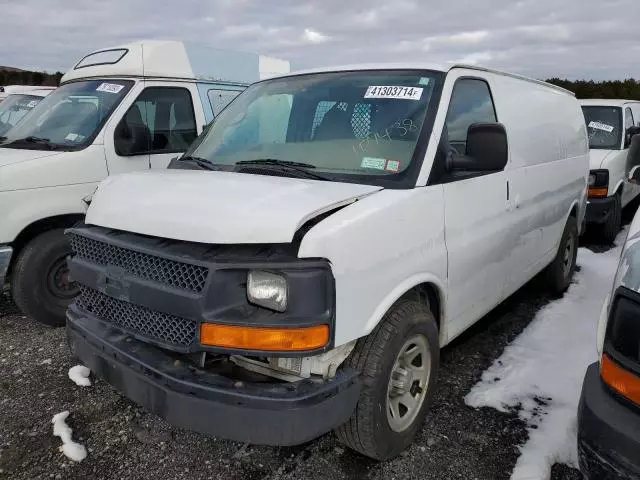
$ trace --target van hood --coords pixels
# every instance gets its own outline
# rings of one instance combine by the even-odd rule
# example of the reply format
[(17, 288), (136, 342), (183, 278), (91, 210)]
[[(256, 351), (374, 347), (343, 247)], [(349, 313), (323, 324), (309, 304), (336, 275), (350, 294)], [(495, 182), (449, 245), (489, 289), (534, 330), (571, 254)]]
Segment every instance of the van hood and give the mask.
[(88, 224), (164, 238), (212, 244), (291, 243), (297, 230), (307, 221), (332, 209), (349, 204), (360, 198), (382, 189), (382, 187), (344, 183), (225, 172), (212, 172), (181, 170), (167, 170), (158, 172), (139, 172), (110, 177), (103, 182), (93, 196), (86, 218)]
[(17, 163), (51, 156), (60, 154), (62, 152), (56, 151), (26, 149), (0, 148), (0, 167)]
[(603, 167), (604, 161), (615, 151), (606, 149), (590, 149), (589, 155), (590, 161), (590, 169), (599, 169)]

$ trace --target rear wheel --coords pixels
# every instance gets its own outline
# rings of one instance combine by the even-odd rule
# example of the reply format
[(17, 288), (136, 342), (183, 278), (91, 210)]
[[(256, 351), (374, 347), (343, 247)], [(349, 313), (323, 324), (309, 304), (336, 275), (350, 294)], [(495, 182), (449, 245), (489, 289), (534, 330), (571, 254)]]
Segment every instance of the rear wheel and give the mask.
[(608, 245), (612, 245), (620, 230), (622, 219), (622, 211), (621, 194), (615, 194), (614, 199), (614, 205), (610, 214), (606, 221), (602, 226), (601, 234), (603, 242)]
[(402, 299), (390, 310), (377, 328), (369, 335), (359, 340), (345, 364), (361, 372), (363, 380), (363, 386), (357, 407), (351, 418), (336, 430), (337, 437), (344, 444), (365, 455), (378, 460), (385, 460), (396, 456), (411, 444), (425, 417), (439, 366), (439, 344), (436, 324), (430, 309), (420, 301)]
[(548, 288), (553, 293), (559, 295), (565, 292), (569, 286), (576, 266), (577, 251), (578, 245), (578, 235), (577, 222), (575, 217), (570, 216), (567, 221), (556, 256), (545, 272)]
[(78, 288), (69, 278), (69, 273), (67, 265), (67, 258), (71, 253), (71, 248), (65, 237), (63, 229), (56, 229), (41, 234), (30, 241), (21, 251), (12, 272), (11, 281), (12, 297), (23, 313), (41, 323), (53, 326), (63, 326), (65, 322), (65, 314), (68, 307), (78, 293)]

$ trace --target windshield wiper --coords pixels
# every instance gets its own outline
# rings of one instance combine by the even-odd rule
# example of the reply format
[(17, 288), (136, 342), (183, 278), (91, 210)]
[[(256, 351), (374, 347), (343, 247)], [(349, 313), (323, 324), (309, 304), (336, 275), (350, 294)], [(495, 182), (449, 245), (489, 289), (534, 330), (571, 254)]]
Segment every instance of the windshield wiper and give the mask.
[(9, 144), (11, 145), (16, 144), (34, 144), (41, 145), (45, 147), (50, 150), (51, 150), (63, 147), (63, 145), (56, 144), (51, 142), (50, 139), (42, 138), (33, 136), (29, 136), (24, 138), (15, 140)]
[(308, 178), (320, 180), (329, 180), (328, 178), (310, 171), (309, 170), (317, 167), (314, 165), (305, 163), (266, 158), (264, 159), (259, 159), (239, 161), (235, 163), (236, 166), (251, 165), (273, 167), (275, 167), (281, 171), (298, 174), (296, 175), (300, 178)]
[(193, 164), (203, 169), (208, 170), (218, 170), (214, 164), (204, 158), (192, 156), (184, 156), (177, 159), (177, 162), (183, 162)]

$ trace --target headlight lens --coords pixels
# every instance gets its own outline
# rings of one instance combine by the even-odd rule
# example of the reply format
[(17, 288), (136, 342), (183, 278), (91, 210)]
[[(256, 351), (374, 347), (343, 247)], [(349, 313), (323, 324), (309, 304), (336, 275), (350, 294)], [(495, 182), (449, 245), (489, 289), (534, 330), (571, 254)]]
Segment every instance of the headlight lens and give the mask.
[(283, 276), (263, 271), (251, 271), (248, 273), (247, 286), (247, 294), (249, 302), (259, 306), (280, 312), (284, 312), (287, 309), (288, 293), (287, 281)]

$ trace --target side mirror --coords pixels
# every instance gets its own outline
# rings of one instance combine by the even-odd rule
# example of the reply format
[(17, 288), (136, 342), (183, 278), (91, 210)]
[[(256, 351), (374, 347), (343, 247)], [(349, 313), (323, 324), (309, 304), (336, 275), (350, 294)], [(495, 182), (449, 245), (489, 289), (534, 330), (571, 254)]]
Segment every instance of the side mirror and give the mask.
[(114, 144), (116, 153), (121, 156), (131, 156), (143, 154), (150, 151), (151, 137), (148, 129), (143, 125), (129, 125), (123, 120), (114, 131)]
[(640, 185), (640, 181), (634, 181), (634, 175), (637, 175), (639, 180), (640, 180), (640, 158), (640, 135), (637, 134), (632, 137), (627, 155), (626, 166), (626, 170), (628, 173), (628, 180), (632, 183), (636, 183)]
[(467, 134), (465, 155), (452, 155), (447, 163), (450, 170), (462, 170), (478, 172), (493, 172), (503, 170), (507, 163), (508, 159), (508, 144), (506, 131), (504, 125), (497, 123), (477, 123), (469, 126)]
[(632, 126), (627, 129), (625, 136), (625, 148), (628, 148), (631, 144), (632, 140), (636, 135), (640, 134), (640, 126)]

